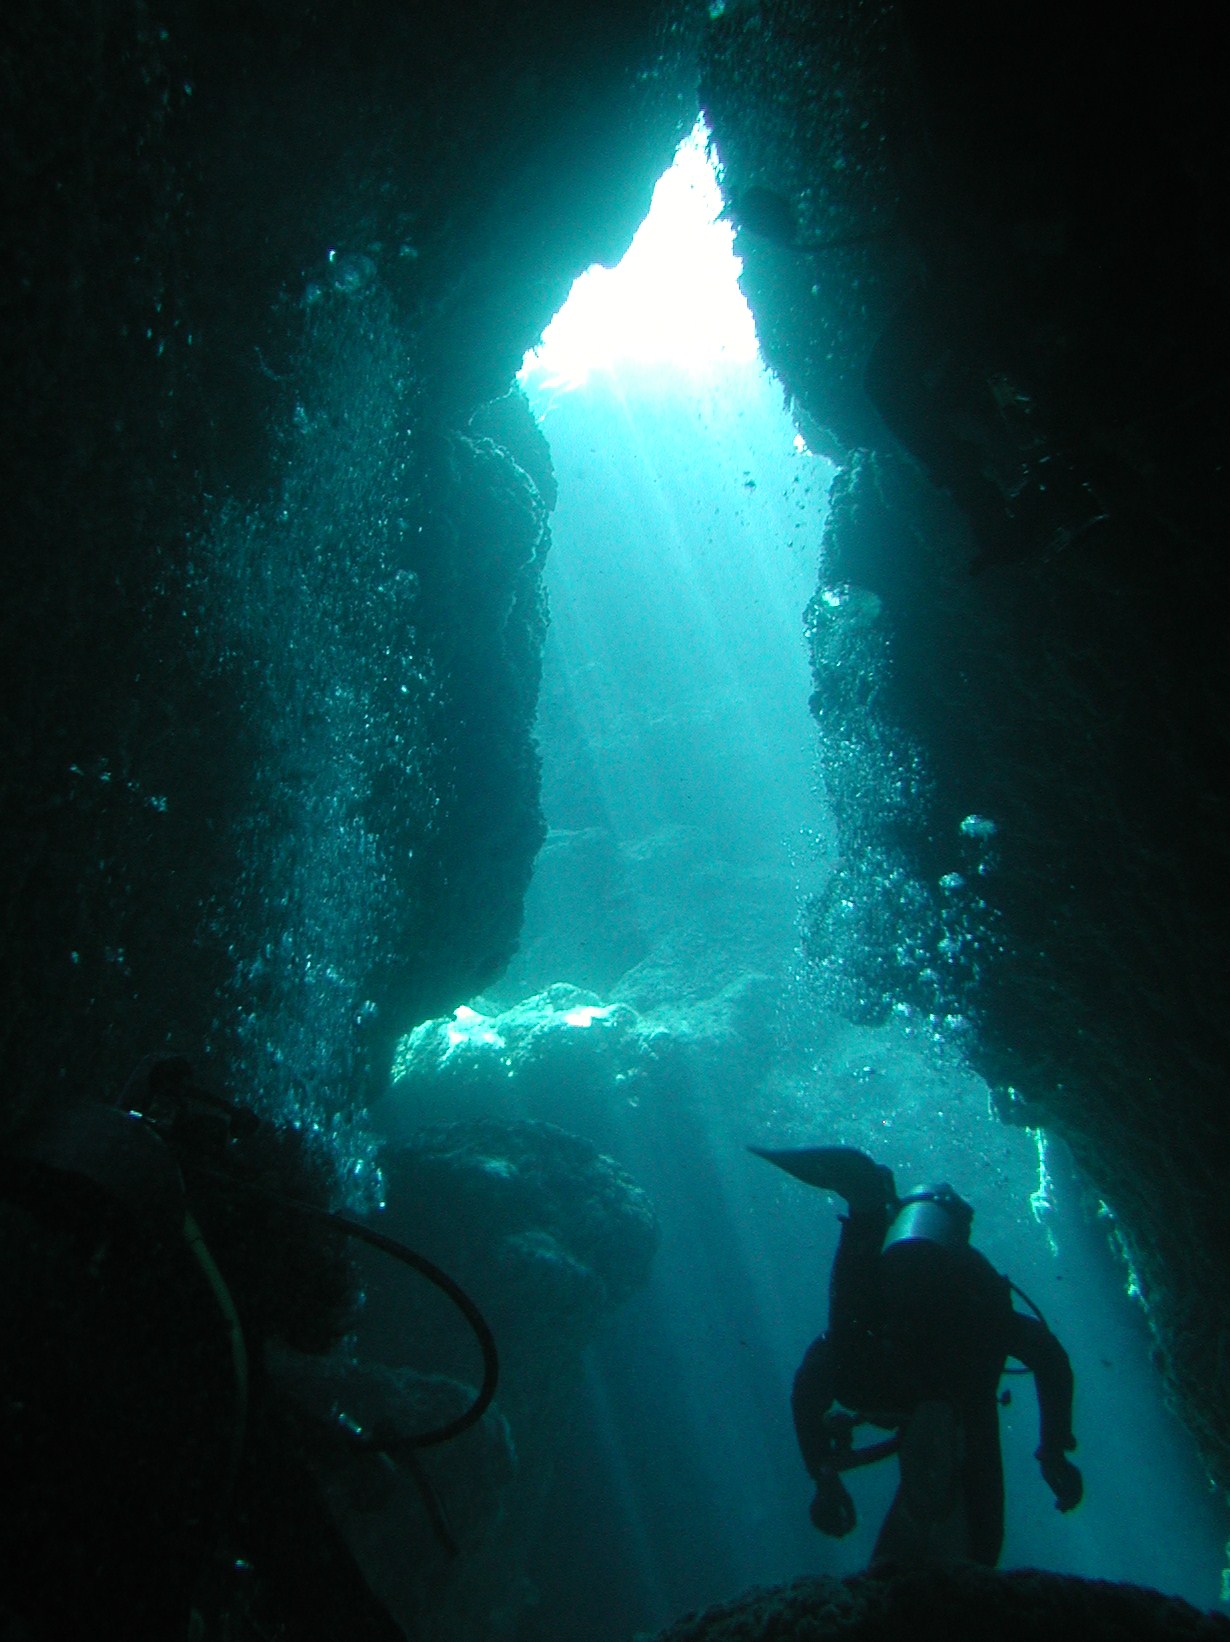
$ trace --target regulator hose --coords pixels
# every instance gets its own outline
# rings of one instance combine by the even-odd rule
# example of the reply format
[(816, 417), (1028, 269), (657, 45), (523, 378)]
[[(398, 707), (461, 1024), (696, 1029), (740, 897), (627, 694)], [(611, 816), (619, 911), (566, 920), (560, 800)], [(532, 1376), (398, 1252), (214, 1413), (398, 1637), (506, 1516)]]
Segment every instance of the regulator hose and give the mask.
[(451, 1440), (478, 1423), (496, 1395), (499, 1371), (497, 1347), (491, 1329), (475, 1303), (453, 1278), (427, 1258), (400, 1242), (343, 1214), (288, 1199), (276, 1198), (279, 1204), (316, 1219), (400, 1261), (423, 1276), (443, 1293), (461, 1313), (473, 1332), (482, 1352), (483, 1376), (479, 1390), (468, 1408), (447, 1423), (399, 1440), (410, 1447), (425, 1449)]
[[(1009, 1289), (1023, 1300), (1025, 1304), (1047, 1331), (1051, 1332), (1049, 1324), (1038, 1305), (1011, 1279), (1005, 1278)], [(1005, 1366), (1001, 1373), (1006, 1376), (1022, 1376), (1032, 1372), (1026, 1365), (1015, 1367), (1009, 1367)]]
[(440, 1267), (403, 1243), (344, 1214), (229, 1179), (216, 1170), (208, 1174), (232, 1189), (245, 1190), (278, 1208), (313, 1219), (398, 1260), (426, 1278), (450, 1300), (471, 1328), (482, 1354), (483, 1372), (480, 1387), (470, 1406), (454, 1419), (420, 1433), (398, 1439), (407, 1447), (423, 1448), (442, 1444), (462, 1434), (480, 1420), (496, 1396), (499, 1374), (498, 1354), (494, 1336), (481, 1311), (461, 1286)]
[[(419, 1491), (432, 1529), (449, 1559), (456, 1558), (459, 1549), (437, 1490), (412, 1451), (446, 1443), (476, 1424), (490, 1405), (497, 1389), (499, 1368), (495, 1339), (481, 1311), (456, 1281), (433, 1262), (401, 1242), (343, 1214), (288, 1199), (276, 1201), (393, 1257), (422, 1275), (450, 1299), (472, 1329), (483, 1355), (483, 1378), (478, 1392), (468, 1408), (449, 1422), (420, 1433), (397, 1437), (395, 1448)], [(386, 1446), (373, 1442), (370, 1447)]]
[(1043, 1326), (1051, 1333), (1050, 1326), (1038, 1305), (1011, 1279), (1007, 1279), (1010, 1288), (1025, 1304)]

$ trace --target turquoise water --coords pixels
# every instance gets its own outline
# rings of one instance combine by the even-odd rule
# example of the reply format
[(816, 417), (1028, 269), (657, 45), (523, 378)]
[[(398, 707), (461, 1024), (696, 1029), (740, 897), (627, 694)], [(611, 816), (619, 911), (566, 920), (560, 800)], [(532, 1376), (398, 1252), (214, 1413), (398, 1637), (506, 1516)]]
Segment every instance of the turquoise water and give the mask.
[(976, 1204), (975, 1243), (1037, 1301), (1070, 1352), (1078, 1382), (1075, 1421), (1087, 1498), (1075, 1515), (1059, 1516), (1031, 1458), (1038, 1432), (1032, 1381), (1015, 1377), (1002, 1417), (1009, 1519), (1002, 1562), (1147, 1583), (1207, 1607), (1218, 1601), (1227, 1525), (1186, 1432), (1166, 1409), (1142, 1314), (1105, 1210), (1056, 1142), (999, 1124), (959, 1052), (960, 1035), (902, 1011), (883, 1028), (855, 1028), (826, 1010), (823, 990), (799, 955), (796, 915), (832, 869), (832, 843), (810, 712), (802, 609), (817, 587), (828, 467), (799, 442), (779, 388), (754, 360), (725, 359), (686, 368), (613, 360), (578, 386), (529, 378), (531, 398), (551, 445), (560, 488), (548, 574), (552, 615), (539, 724), (549, 835), (531, 891), (520, 957), (487, 1002), (499, 1009), (563, 980), (627, 1004), (696, 1048), (655, 1100), (612, 1088), (554, 1117), (608, 1149), (654, 1196), (664, 1234), (649, 1288), (620, 1312), (587, 1357), (585, 1397), (531, 1572), (542, 1600), (521, 1629), (525, 1642), (629, 1636), (756, 1583), (863, 1567), (896, 1482), (893, 1460), (851, 1479), (861, 1522), (847, 1541), (823, 1540), (808, 1522), (809, 1483), (795, 1451), (788, 1406), (790, 1379), (809, 1340), (823, 1328), (838, 1203), (749, 1158), (745, 1144), (857, 1143), (893, 1167), (899, 1186), (946, 1177)]

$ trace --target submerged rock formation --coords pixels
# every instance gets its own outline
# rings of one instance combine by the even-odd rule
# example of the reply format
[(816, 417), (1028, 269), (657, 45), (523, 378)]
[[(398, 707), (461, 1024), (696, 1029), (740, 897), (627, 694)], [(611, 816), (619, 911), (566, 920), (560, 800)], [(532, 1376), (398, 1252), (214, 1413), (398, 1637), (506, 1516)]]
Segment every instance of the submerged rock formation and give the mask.
[[(620, 1167), (587, 1142), (551, 1124), (488, 1118), (428, 1125), (382, 1154), (389, 1202), (381, 1227), (442, 1265), (479, 1306), (495, 1336), (501, 1365), (497, 1407), (516, 1457), (516, 1474), (503, 1479), (500, 1514), (454, 1563), (433, 1568), (427, 1602), (419, 1584), (398, 1616), (431, 1637), (512, 1637), (521, 1611), (534, 1597), (521, 1575), (543, 1511), (561, 1446), (575, 1436), (574, 1416), (583, 1349), (601, 1322), (646, 1283), (660, 1232), (650, 1200)], [(475, 1342), (434, 1290), (383, 1264), (372, 1269), (358, 1338), (364, 1356), (392, 1366), (474, 1382)], [(455, 1464), (450, 1449), (438, 1453), (432, 1472), (446, 1505), (454, 1491), (469, 1501), (474, 1464), (463, 1443)]]
[(686, 1619), (661, 1634), (656, 1642), (822, 1642), (840, 1638), (855, 1642), (906, 1642), (938, 1636), (994, 1636), (1008, 1642), (1039, 1642), (1056, 1635), (1078, 1635), (1089, 1642), (1178, 1638), (1201, 1642), (1230, 1637), (1230, 1621), (1216, 1614), (1203, 1614), (1184, 1601), (1144, 1589), (1030, 1570), (1001, 1573), (970, 1565), (947, 1568), (889, 1571), (841, 1579), (804, 1579), (775, 1590), (760, 1591)]
[(1230, 1386), (1223, 1371), (1230, 1306), (1229, 1134), (1224, 1115), (1230, 963), (1222, 908), (1230, 891), (1226, 814), (1225, 494), (1226, 344), (1212, 168), (1225, 145), (1225, 104), (1210, 82), (1211, 24), (1192, 16), (1160, 38), (1107, 34), (1088, 17), (1050, 6), (971, 21), (960, 8), (768, 0), (726, 10), (708, 37), (702, 94), (731, 190), (773, 189), (799, 225), (793, 242), (740, 230), (745, 286), (767, 357), (804, 413), (809, 434), (842, 462), (811, 621), (816, 699), (843, 860), (812, 918), (811, 952), (839, 1008), (870, 1021), (899, 1006), (963, 1046), (1009, 1118), (1062, 1133), (1119, 1221), (1170, 1380), (1222, 1483), (1230, 1482)]
[(0, 29), (7, 237), (0, 283), (8, 389), (2, 411), (7, 481), (0, 638), (8, 678), (2, 787), (6, 1102), (21, 1106), (60, 1084), (116, 1091), (143, 1054), (168, 1044), (212, 1061), (215, 1079), (311, 1125), (336, 1124), (380, 1087), (396, 1037), (417, 1019), (454, 1006), (497, 975), (512, 951), (541, 826), (533, 724), (545, 614), (539, 589), (552, 484), (545, 450), (523, 411), (472, 414), (507, 394), (518, 363), (586, 264), (621, 255), (695, 106), (685, 40), (656, 1), (575, 9), (324, 4), (310, 9), (121, 5), (100, 13), (62, 0), (7, 8)]
[[(772, 1056), (770, 1042), (779, 990), (768, 977), (749, 973), (698, 999), (672, 998), (669, 986), (680, 978), (673, 968), (637, 966), (611, 1000), (561, 982), (499, 1013), (461, 1005), (452, 1016), (422, 1023), (398, 1047), (390, 1093), (375, 1110), (376, 1120), (390, 1136), (413, 1138), (424, 1124), (474, 1118), (547, 1120), (607, 1145), (622, 1120), (652, 1126), (665, 1110), (694, 1111), (703, 1106), (736, 1112), (747, 1105)], [(641, 991), (639, 1011), (620, 994)]]
[[(502, 1406), (536, 1398), (547, 1380), (539, 1371), (546, 1360), (571, 1365), (599, 1319), (644, 1285), (658, 1238), (657, 1219), (647, 1197), (619, 1166), (589, 1143), (549, 1123), (488, 1118), (426, 1125), (382, 1154), (389, 1204), (385, 1220), (390, 1232), (444, 1265), (474, 1295), (502, 1343)], [(371, 1287), (373, 1315), (362, 1324), (381, 1362), (408, 1362), (437, 1353), (439, 1329), (432, 1323), (424, 1340), (424, 1314), (398, 1273), (396, 1305), (380, 1318), (379, 1297), (391, 1280), (384, 1271)], [(437, 1366), (449, 1371), (466, 1365), (449, 1345)], [(420, 1296), (424, 1306), (435, 1299), (429, 1292)]]
[(394, 1065), (392, 1089), (379, 1114), (393, 1134), (412, 1134), (426, 1122), (477, 1116), (545, 1119), (566, 1126), (587, 1108), (607, 1107), (621, 1095), (632, 1098), (652, 1074), (656, 1047), (630, 1005), (604, 1003), (597, 995), (562, 983), (497, 1014), (462, 1005), (451, 1017), (424, 1022), (401, 1043)]

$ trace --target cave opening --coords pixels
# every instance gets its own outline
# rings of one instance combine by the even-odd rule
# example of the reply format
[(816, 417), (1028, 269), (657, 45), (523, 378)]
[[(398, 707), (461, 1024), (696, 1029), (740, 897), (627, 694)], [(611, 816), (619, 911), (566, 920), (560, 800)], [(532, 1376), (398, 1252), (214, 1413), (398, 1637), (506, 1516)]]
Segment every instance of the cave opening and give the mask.
[[(855, 1026), (834, 1014), (799, 943), (798, 912), (834, 869), (834, 831), (816, 765), (804, 610), (824, 580), (823, 527), (832, 466), (811, 452), (758, 348), (713, 157), (700, 125), (682, 145), (624, 262), (583, 274), (519, 376), (550, 449), (559, 487), (547, 573), (551, 618), (538, 723), (548, 833), (529, 893), (520, 951), (505, 976), (465, 1012), (464, 1030), (497, 1033), (513, 1015), (559, 1019), (587, 1041), (591, 1070), (526, 1095), (526, 1113), (560, 1123), (610, 1151), (652, 1192), (664, 1225), (650, 1288), (629, 1303), (589, 1353), (577, 1443), (565, 1453), (531, 1574), (543, 1597), (518, 1633), (531, 1642), (584, 1633), (613, 1641), (755, 1584), (862, 1567), (892, 1492), (891, 1465), (858, 1479), (859, 1528), (846, 1541), (820, 1541), (806, 1519), (807, 1484), (789, 1430), (788, 1387), (802, 1350), (824, 1322), (824, 1284), (838, 1230), (831, 1203), (749, 1159), (746, 1144), (855, 1143), (892, 1165), (899, 1183), (950, 1178), (976, 1204), (976, 1242), (1037, 1300), (1070, 1352), (1077, 1375), (1077, 1432), (1091, 1500), (1075, 1518), (1060, 1518), (1035, 1474), (1036, 1408), (1026, 1379), (1002, 1414), (1009, 1515), (1003, 1562), (1148, 1583), (1208, 1607), (1218, 1599), (1223, 1527), (1188, 1436), (1166, 1408), (1111, 1223), (1058, 1145), (1000, 1123), (960, 1052), (962, 1021), (925, 1019), (903, 1006), (884, 1024)], [(1149, 1491), (1115, 1487), (1126, 1428), (1152, 1480)], [(1171, 1501), (1167, 1531), (1159, 1532), (1150, 1501)]]

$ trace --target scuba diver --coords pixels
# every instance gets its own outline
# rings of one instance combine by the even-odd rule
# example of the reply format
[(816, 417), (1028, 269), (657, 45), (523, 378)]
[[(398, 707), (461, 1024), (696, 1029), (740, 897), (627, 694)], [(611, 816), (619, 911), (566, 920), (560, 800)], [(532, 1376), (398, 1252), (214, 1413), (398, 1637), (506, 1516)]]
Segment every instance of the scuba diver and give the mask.
[[(810, 1519), (822, 1533), (841, 1538), (856, 1525), (854, 1504), (840, 1473), (898, 1452), (902, 1479), (873, 1550), (872, 1564), (968, 1560), (994, 1567), (1001, 1551), (1004, 1527), (1003, 1475), (998, 1422), (998, 1384), (1010, 1356), (1035, 1374), (1041, 1429), (1036, 1458), (1060, 1512), (1075, 1509), (1084, 1494), (1081, 1473), (1066, 1455), (1077, 1445), (1071, 1429), (1073, 1378), (1067, 1353), (1043, 1320), (1014, 1310), (1011, 1285), (969, 1242), (973, 1210), (948, 1184), (925, 1185), (898, 1198), (891, 1170), (851, 1147), (751, 1150), (804, 1182), (842, 1195), (848, 1206), (831, 1275), (828, 1329), (809, 1348), (795, 1377), (791, 1404), (800, 1452), (815, 1486)], [(854, 1430), (866, 1422), (894, 1433), (862, 1449), (853, 1447)]]
[[(497, 1364), (491, 1333), (467, 1296), (424, 1257), (331, 1208), (331, 1168), (301, 1134), (197, 1086), (186, 1060), (165, 1057), (139, 1070), (116, 1105), (81, 1099), (39, 1115), (0, 1152), (0, 1469), (0, 1636), (43, 1642), (90, 1634), (190, 1640), (278, 1637), (284, 1642), (404, 1642), (405, 1633), (375, 1590), (331, 1507), (329, 1465), (412, 1478), (433, 1540), (448, 1556), (456, 1553), (441, 1502), (416, 1457), (419, 1449), (447, 1441), (479, 1420), (495, 1395)], [(468, 1407), (428, 1431), (408, 1426), (391, 1400), (363, 1427), (344, 1406), (316, 1411), (297, 1399), (281, 1360), (327, 1363), (353, 1322), (360, 1295), (350, 1251), (356, 1239), (392, 1256), (441, 1287), (471, 1325), (483, 1353), (484, 1383)]]

